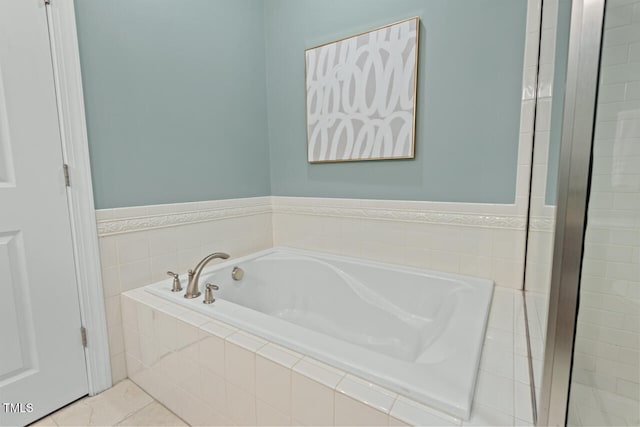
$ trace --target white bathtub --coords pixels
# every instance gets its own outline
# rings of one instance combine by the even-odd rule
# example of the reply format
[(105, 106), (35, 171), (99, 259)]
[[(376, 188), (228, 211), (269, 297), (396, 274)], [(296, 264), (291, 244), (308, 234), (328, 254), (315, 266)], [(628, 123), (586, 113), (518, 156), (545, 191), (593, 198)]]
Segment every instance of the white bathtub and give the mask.
[[(202, 297), (190, 300), (184, 299), (182, 293), (170, 293), (171, 279), (145, 287), (152, 293), (312, 357), (455, 416), (468, 420), (493, 288), (492, 281), (459, 275), (436, 272), (288, 248), (274, 248), (240, 258), (227, 260), (205, 270), (200, 277), (201, 290), (207, 282), (219, 285), (220, 290), (215, 293), (216, 301), (211, 305), (202, 304)], [(245, 274), (241, 281), (232, 281), (231, 272), (234, 266), (242, 267)]]

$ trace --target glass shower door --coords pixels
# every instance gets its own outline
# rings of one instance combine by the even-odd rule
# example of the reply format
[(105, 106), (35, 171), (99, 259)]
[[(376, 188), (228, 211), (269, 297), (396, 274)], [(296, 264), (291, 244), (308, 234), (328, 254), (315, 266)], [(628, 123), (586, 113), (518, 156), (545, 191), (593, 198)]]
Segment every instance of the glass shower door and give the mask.
[(609, 0), (606, 4), (594, 142), (590, 194), (588, 207), (572, 370), (567, 424), (574, 426), (611, 426), (640, 425), (640, 0)]

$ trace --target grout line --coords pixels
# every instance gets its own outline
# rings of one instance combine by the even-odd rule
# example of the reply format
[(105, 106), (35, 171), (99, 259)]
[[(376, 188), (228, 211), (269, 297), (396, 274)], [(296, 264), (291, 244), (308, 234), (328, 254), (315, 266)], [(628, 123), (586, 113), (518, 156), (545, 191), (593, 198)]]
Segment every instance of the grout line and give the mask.
[(189, 423), (188, 423), (178, 415), (174, 412), (159, 401), (155, 399), (154, 398), (154, 402), (152, 402), (148, 405), (146, 406), (149, 406), (154, 403), (157, 403), (178, 419), (184, 423), (185, 425), (189, 426)]
[(397, 417), (393, 417), (391, 414), (400, 396), (399, 394), (396, 394), (396, 396), (389, 408), (387, 416), (395, 418)]
[(133, 412), (126, 415), (121, 419), (115, 423), (113, 424), (116, 426), (128, 419), (132, 417), (144, 409), (156, 402), (157, 402), (154, 398), (145, 391), (141, 389), (146, 395), (152, 399), (152, 401), (138, 409)]
[(335, 426), (336, 426), (336, 403), (337, 391), (335, 387), (332, 391), (333, 399), (333, 412), (332, 421), (333, 419), (332, 425)]

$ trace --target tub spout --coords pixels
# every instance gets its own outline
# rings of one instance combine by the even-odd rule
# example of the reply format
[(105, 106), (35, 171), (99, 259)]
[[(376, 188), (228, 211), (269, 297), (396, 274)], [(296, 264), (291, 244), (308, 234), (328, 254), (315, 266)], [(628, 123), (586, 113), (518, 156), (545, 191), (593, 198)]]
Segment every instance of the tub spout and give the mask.
[(216, 259), (228, 259), (229, 255), (225, 253), (221, 252), (217, 252), (207, 256), (200, 261), (193, 270), (189, 270), (188, 275), (188, 283), (186, 292), (184, 298), (190, 299), (195, 298), (201, 295), (201, 293), (199, 290), (199, 277), (201, 272), (204, 268), (211, 260)]

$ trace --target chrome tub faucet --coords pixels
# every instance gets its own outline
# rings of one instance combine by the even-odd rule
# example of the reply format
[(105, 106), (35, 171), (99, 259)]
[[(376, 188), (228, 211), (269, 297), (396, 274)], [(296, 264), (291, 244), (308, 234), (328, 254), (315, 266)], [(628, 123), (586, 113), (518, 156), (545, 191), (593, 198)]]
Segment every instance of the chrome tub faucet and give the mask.
[(229, 255), (225, 253), (221, 252), (217, 252), (207, 256), (198, 263), (194, 269), (188, 271), (188, 283), (186, 291), (184, 298), (192, 299), (197, 297), (201, 295), (198, 284), (200, 275), (205, 266), (213, 259), (228, 259)]

